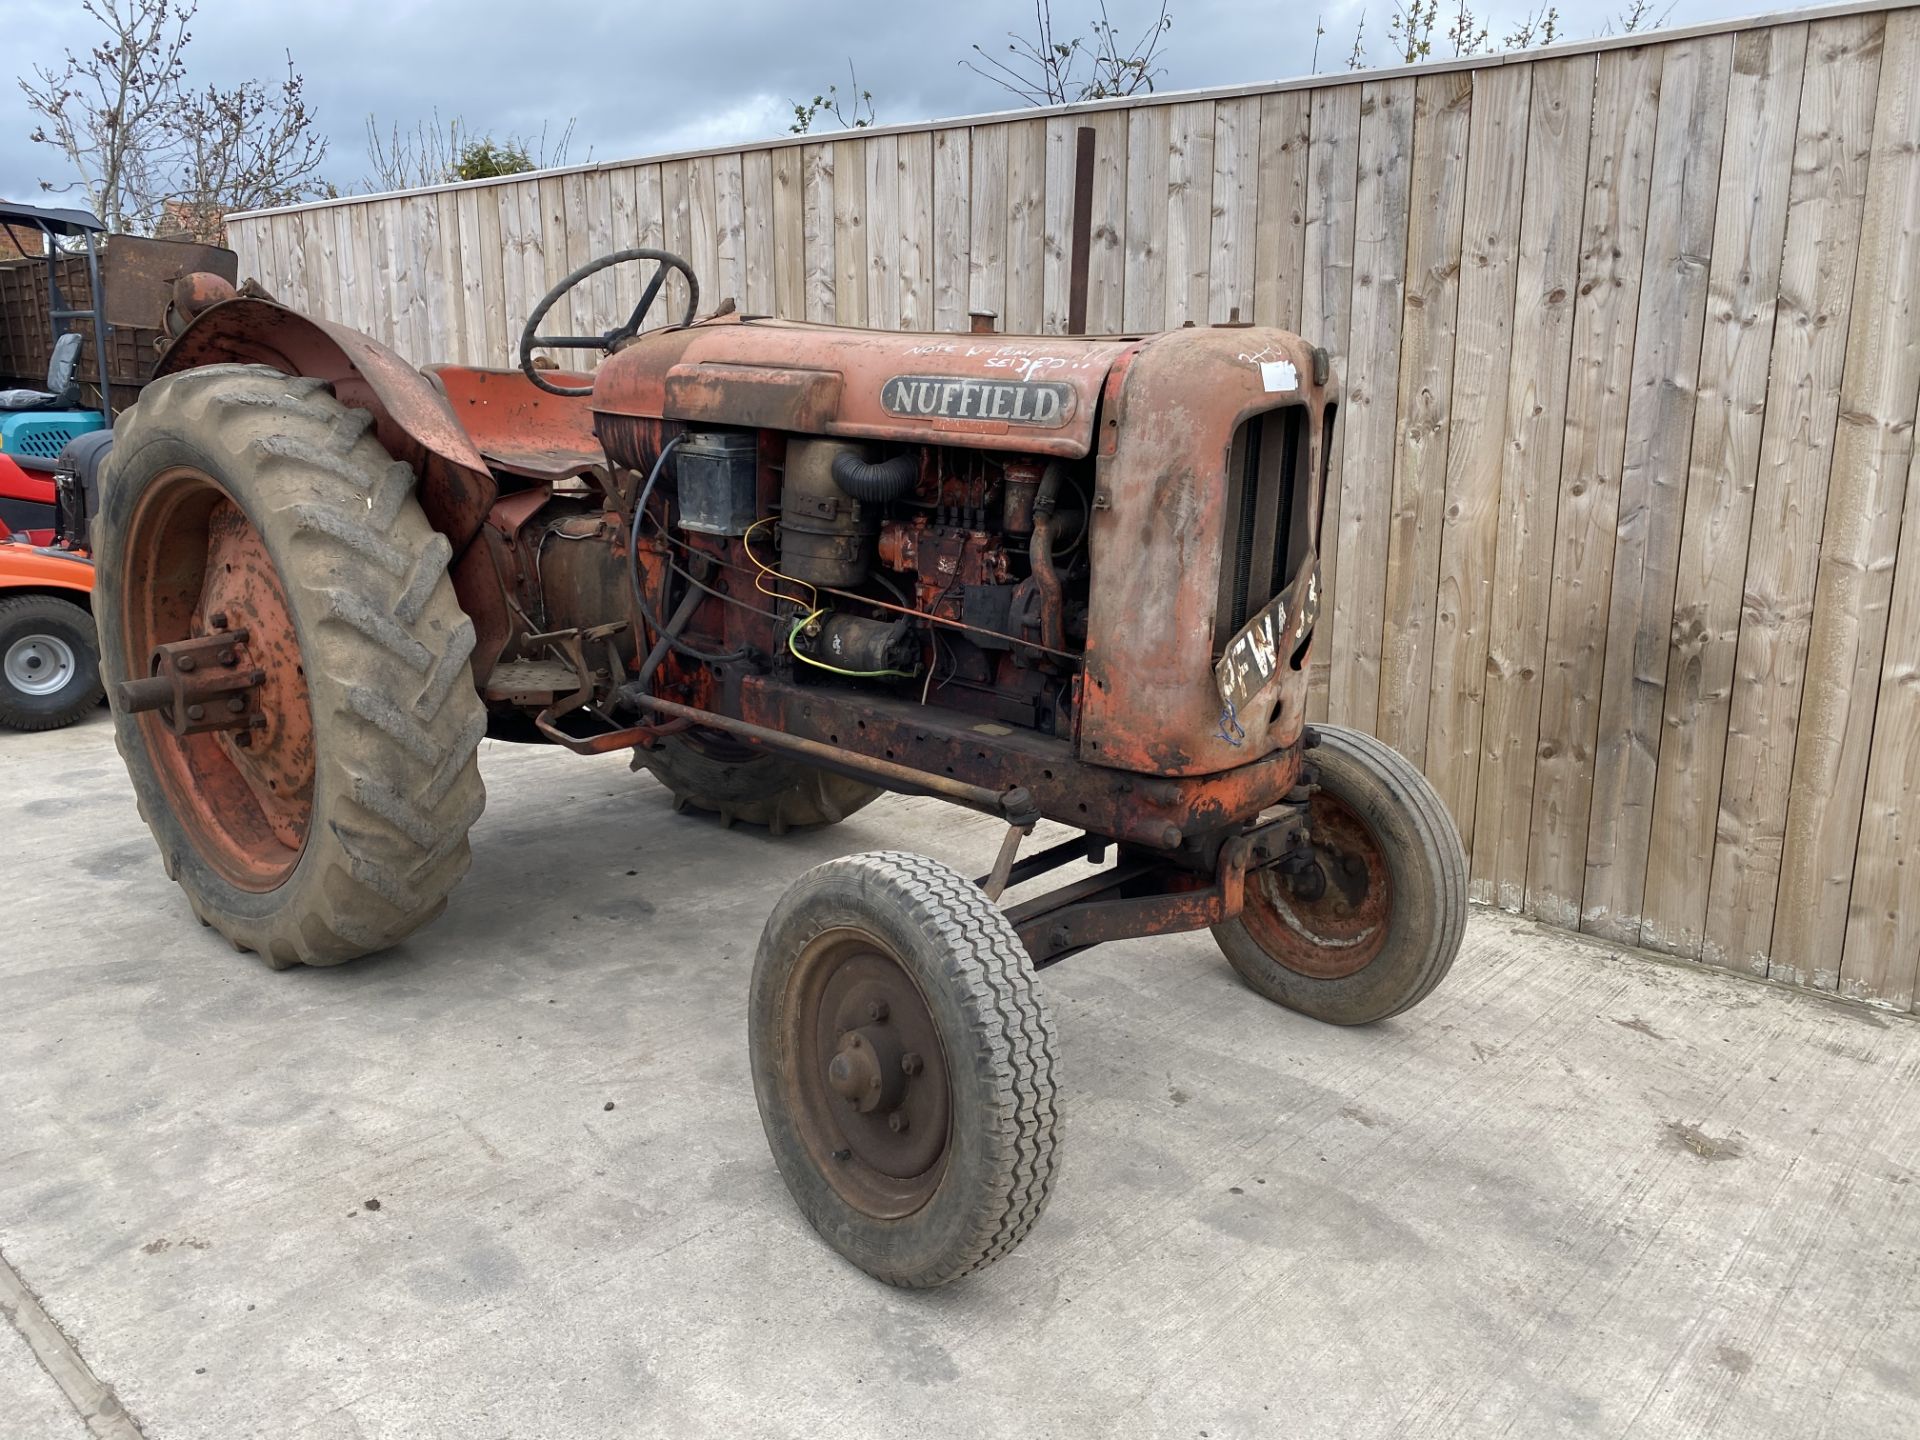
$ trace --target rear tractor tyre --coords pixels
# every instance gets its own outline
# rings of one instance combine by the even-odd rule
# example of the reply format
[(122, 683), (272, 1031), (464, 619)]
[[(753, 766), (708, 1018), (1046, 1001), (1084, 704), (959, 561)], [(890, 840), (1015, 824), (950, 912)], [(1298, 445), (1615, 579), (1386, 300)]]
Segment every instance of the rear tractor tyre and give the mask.
[(94, 620), (84, 607), (52, 595), (31, 594), (0, 598), (0, 726), (23, 731), (51, 730), (73, 724), (97, 706), (102, 694)]
[(956, 1279), (1012, 1251), (1037, 1221), (1048, 1199), (1059, 1137), (1051, 1023), (1025, 949), (1007, 918), (974, 884), (936, 861), (903, 852), (873, 852), (836, 860), (810, 870), (781, 897), (762, 935), (754, 968), (749, 1011), (751, 1065), (761, 1117), (777, 1165), (806, 1220), (842, 1256), (889, 1285), (930, 1288)]
[(1456, 828), (1429, 782), (1402, 755), (1370, 735), (1340, 727), (1318, 726), (1321, 743), (1311, 754), (1316, 789), (1309, 811), (1315, 865), (1291, 875), (1271, 867), (1248, 873), (1242, 914), (1213, 928), (1213, 935), (1235, 970), (1255, 991), (1281, 1005), (1333, 1024), (1359, 1025), (1400, 1013), (1426, 997), (1451, 968), (1462, 939), (1467, 911), (1465, 856)]
[(740, 821), (763, 826), (777, 836), (790, 829), (822, 826), (839, 822), (883, 793), (876, 787), (781, 756), (749, 751), (742, 747), (681, 735), (667, 737), (656, 749), (635, 751), (632, 767), (649, 770), (673, 795), (676, 808), (690, 808), (717, 814), (725, 825)]
[(156, 380), (118, 423), (95, 530), (99, 563), (96, 605), (107, 686), (147, 674), (154, 646), (220, 633), (248, 632), (221, 660), (260, 672), (258, 728), (175, 735), (158, 711), (114, 712), (116, 739), (169, 876), (182, 886), (196, 915), (240, 949), (257, 952), (276, 968), (339, 963), (392, 945), (437, 915), (469, 864), (468, 832), (485, 803), (476, 757), (486, 720), (469, 669), (475, 635), (446, 575), (450, 548), (417, 504), (411, 467), (391, 457), (371, 431), (371, 416), (340, 404), (323, 382), (256, 366), (216, 365)]

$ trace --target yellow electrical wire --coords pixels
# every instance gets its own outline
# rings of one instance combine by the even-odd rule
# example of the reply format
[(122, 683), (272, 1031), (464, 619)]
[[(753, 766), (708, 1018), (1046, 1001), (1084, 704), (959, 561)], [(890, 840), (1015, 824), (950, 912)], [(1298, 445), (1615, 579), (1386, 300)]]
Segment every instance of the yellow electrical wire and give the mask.
[[(819, 604), (819, 593), (816, 587), (801, 579), (785, 576), (764, 563), (751, 549), (751, 536), (760, 526), (771, 523), (775, 517), (767, 516), (751, 524), (742, 536), (743, 550), (758, 572), (755, 583), (757, 591), (771, 599), (812, 607), (809, 614), (794, 622), (787, 637), (787, 647), (791, 655), (801, 662), (832, 673), (852, 678), (911, 677), (913, 673), (894, 669), (872, 670), (854, 670), (833, 665), (803, 653), (796, 646), (796, 636), (828, 610)], [(780, 583), (790, 583), (808, 590), (810, 598), (804, 602), (766, 587), (768, 578)]]

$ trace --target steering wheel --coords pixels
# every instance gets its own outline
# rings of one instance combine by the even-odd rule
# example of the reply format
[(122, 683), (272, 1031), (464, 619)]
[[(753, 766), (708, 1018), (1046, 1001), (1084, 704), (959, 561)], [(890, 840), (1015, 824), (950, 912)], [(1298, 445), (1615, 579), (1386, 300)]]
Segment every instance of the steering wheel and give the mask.
[[(592, 394), (592, 387), (558, 386), (543, 378), (532, 362), (535, 348), (598, 350), (607, 354), (638, 333), (642, 323), (660, 293), (669, 270), (677, 270), (685, 276), (689, 294), (681, 326), (690, 325), (695, 318), (699, 296), (698, 280), (687, 261), (673, 253), (649, 248), (630, 248), (607, 254), (573, 271), (547, 292), (531, 314), (522, 333), (519, 346), (520, 371), (538, 388), (554, 395), (577, 397)], [(658, 266), (625, 324), (597, 336), (538, 336), (538, 325), (557, 301), (592, 275), (619, 264), (650, 259)]]

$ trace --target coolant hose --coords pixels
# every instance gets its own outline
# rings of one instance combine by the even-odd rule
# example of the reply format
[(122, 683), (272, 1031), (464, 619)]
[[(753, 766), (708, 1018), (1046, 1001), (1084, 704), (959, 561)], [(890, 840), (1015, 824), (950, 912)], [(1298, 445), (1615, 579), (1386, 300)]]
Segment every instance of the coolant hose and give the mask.
[(900, 499), (912, 491), (918, 479), (920, 467), (918, 456), (908, 453), (877, 463), (869, 463), (850, 450), (841, 450), (835, 454), (831, 464), (831, 476), (841, 490), (856, 501), (874, 504)]
[(1033, 524), (1029, 544), (1029, 559), (1032, 580), (1042, 599), (1041, 622), (1043, 645), (1056, 650), (1064, 648), (1064, 623), (1062, 611), (1062, 587), (1053, 563), (1053, 520), (1064, 466), (1057, 460), (1045, 466), (1033, 503)]

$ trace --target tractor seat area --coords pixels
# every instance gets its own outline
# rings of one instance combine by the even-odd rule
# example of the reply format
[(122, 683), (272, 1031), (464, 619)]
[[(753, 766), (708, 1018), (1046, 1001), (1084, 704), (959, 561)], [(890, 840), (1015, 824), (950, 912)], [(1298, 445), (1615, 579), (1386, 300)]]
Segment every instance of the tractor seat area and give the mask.
[(79, 332), (71, 331), (57, 338), (52, 349), (46, 380), (47, 389), (12, 388), (0, 390), (0, 411), (13, 412), (60, 409), (73, 410), (78, 408), (79, 386), (75, 374), (83, 339)]
[(105, 428), (105, 418), (99, 411), (80, 408), (80, 386), (75, 374), (83, 339), (78, 331), (61, 335), (54, 344), (44, 390), (21, 388), (0, 390), (0, 452), (29, 469), (51, 471), (65, 446), (79, 436)]

